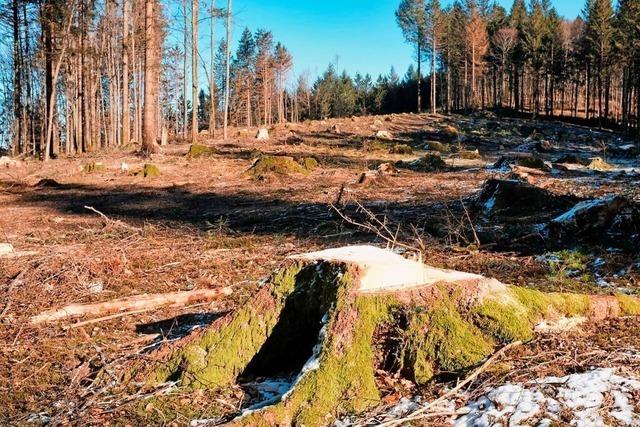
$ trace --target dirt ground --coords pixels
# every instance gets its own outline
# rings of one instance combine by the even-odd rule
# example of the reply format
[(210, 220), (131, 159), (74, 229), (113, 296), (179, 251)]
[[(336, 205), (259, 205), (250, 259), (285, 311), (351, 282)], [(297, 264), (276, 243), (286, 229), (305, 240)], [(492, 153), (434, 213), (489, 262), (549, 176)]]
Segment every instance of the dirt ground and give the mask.
[[(398, 248), (422, 250), (426, 264), (483, 274), (510, 283), (544, 289), (610, 294), (620, 292), (635, 294), (640, 288), (640, 266), (634, 231), (608, 239), (567, 237), (553, 239), (534, 231), (568, 209), (525, 209), (526, 214), (494, 215), (476, 202), (486, 180), (497, 178), (525, 182), (576, 202), (613, 195), (624, 196), (631, 204), (640, 201), (638, 153), (618, 134), (555, 122), (497, 118), (488, 114), (450, 117), (406, 114), (389, 116), (353, 118), (271, 126), (269, 141), (257, 141), (255, 129), (236, 129), (228, 142), (201, 135), (201, 142), (214, 150), (198, 159), (188, 155), (189, 144), (170, 143), (150, 160), (137, 155), (135, 146), (43, 163), (28, 159), (0, 170), (0, 243), (11, 243), (13, 252), (0, 258), (0, 421), (4, 425), (44, 424), (105, 425), (188, 425), (191, 420), (232, 415), (250, 398), (240, 387), (216, 393), (167, 389), (141, 392), (132, 387), (118, 387), (122, 365), (149, 357), (149, 349), (173, 340), (229, 311), (253, 293), (261, 280), (290, 254), (357, 243), (385, 246), (395, 239)], [(508, 373), (495, 371), (482, 377), (470, 389), (511, 376), (557, 375), (595, 366), (624, 366), (640, 376), (627, 354), (640, 352), (640, 343), (634, 336), (640, 323), (633, 318), (587, 326), (583, 332), (541, 337), (506, 356), (516, 364)], [(223, 287), (232, 287), (233, 295), (211, 303), (151, 311), (84, 326), (73, 326), (77, 319), (37, 326), (29, 325), (30, 316), (68, 304), (105, 301), (131, 295)], [(314, 157), (319, 167), (303, 173), (269, 174), (258, 179), (247, 172), (259, 155), (287, 155), (297, 161)], [(381, 381), (389, 381), (387, 402), (392, 404), (402, 391), (433, 395), (452, 379), (446, 377), (421, 391), (382, 373)], [(534, 168), (507, 162), (492, 167), (506, 152), (531, 154), (547, 162), (548, 167)], [(588, 162), (599, 156), (610, 166), (604, 169), (585, 165), (561, 166), (555, 161), (571, 153)], [(414, 160), (433, 153), (439, 147), (444, 165), (423, 168)], [(157, 178), (133, 174), (150, 162), (161, 170)], [(350, 224), (348, 220), (377, 227), (378, 233)], [(393, 167), (389, 174), (375, 169), (386, 163)], [(104, 164), (90, 173), (86, 165)]]

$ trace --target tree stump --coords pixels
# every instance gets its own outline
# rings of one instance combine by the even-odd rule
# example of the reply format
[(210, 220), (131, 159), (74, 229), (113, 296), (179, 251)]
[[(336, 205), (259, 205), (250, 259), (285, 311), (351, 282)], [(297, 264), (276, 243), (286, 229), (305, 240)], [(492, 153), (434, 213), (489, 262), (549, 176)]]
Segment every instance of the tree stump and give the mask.
[(375, 380), (375, 371), (379, 368), (400, 372), (419, 384), (427, 382), (440, 372), (463, 371), (479, 364), (500, 346), (513, 341), (531, 339), (537, 325), (544, 321), (547, 326), (555, 321), (565, 324), (567, 319), (602, 318), (640, 313), (640, 300), (627, 296), (594, 296), (560, 293), (544, 293), (530, 289), (506, 285), (496, 280), (477, 275), (428, 267), (386, 250), (368, 246), (352, 246), (291, 257), (267, 280), (250, 300), (236, 311), (217, 320), (208, 327), (159, 350), (155, 356), (163, 362), (145, 378), (152, 385), (177, 380), (180, 386), (191, 388), (221, 388), (235, 383), (240, 378), (273, 377), (285, 374), (295, 377), (290, 389), (272, 405), (244, 413), (232, 422), (239, 425), (326, 425), (343, 415), (359, 413), (381, 401)]

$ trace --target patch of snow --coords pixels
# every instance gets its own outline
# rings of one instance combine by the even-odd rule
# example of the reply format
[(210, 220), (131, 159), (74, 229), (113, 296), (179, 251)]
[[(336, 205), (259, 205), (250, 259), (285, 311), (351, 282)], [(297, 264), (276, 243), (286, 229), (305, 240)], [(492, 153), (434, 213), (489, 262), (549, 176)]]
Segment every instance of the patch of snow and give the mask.
[(371, 246), (350, 246), (293, 256), (290, 258), (312, 261), (342, 262), (358, 266), (360, 270), (360, 281), (358, 290), (362, 293), (369, 293), (408, 289), (442, 283), (456, 283), (462, 286), (483, 283), (489, 288), (497, 288), (505, 286), (495, 279), (488, 279), (481, 275), (429, 267), (419, 262), (407, 259), (391, 251)]
[(496, 199), (494, 198), (496, 197), (491, 197), (490, 199), (486, 201), (483, 207), (483, 210), (485, 214), (487, 214), (492, 211), (495, 206)]
[[(603, 412), (607, 410), (609, 415), (626, 425), (640, 425), (640, 417), (634, 410), (632, 392), (640, 389), (640, 381), (616, 375), (614, 368), (600, 368), (584, 373), (568, 375), (564, 377), (547, 377), (541, 380), (522, 384), (508, 384), (492, 389), (475, 401), (469, 402), (465, 408), (468, 413), (454, 421), (455, 426), (483, 426), (506, 425), (515, 426), (524, 424), (531, 425), (546, 425), (560, 421), (559, 413), (572, 413), (571, 425), (580, 427), (595, 426), (604, 426)], [(610, 399), (613, 403), (607, 404)]]
[(566, 224), (567, 223), (574, 222), (576, 215), (587, 210), (597, 206), (603, 206), (609, 203), (611, 199), (609, 198), (605, 198), (601, 199), (597, 199), (582, 201), (577, 204), (571, 209), (563, 214), (552, 220), (553, 222)]

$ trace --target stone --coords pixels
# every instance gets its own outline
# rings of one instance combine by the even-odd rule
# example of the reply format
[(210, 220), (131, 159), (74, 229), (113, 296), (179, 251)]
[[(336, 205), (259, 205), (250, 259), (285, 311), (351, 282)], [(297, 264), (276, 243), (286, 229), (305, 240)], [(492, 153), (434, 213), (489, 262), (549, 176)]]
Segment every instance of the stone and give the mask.
[(263, 141), (269, 139), (269, 134), (268, 129), (264, 128), (260, 128), (256, 136), (256, 139), (259, 140)]

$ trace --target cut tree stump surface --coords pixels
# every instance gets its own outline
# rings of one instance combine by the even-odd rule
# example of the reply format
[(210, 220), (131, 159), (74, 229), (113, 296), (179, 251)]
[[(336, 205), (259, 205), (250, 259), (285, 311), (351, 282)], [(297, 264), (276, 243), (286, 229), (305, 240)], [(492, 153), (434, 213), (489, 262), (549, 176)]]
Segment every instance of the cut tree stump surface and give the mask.
[(355, 265), (359, 268), (360, 275), (357, 290), (361, 293), (387, 292), (404, 290), (441, 283), (456, 283), (462, 285), (501, 285), (498, 281), (480, 275), (425, 266), (420, 262), (407, 259), (396, 253), (383, 249), (371, 246), (349, 246), (340, 248), (331, 249), (292, 256), (293, 260), (339, 262)]

